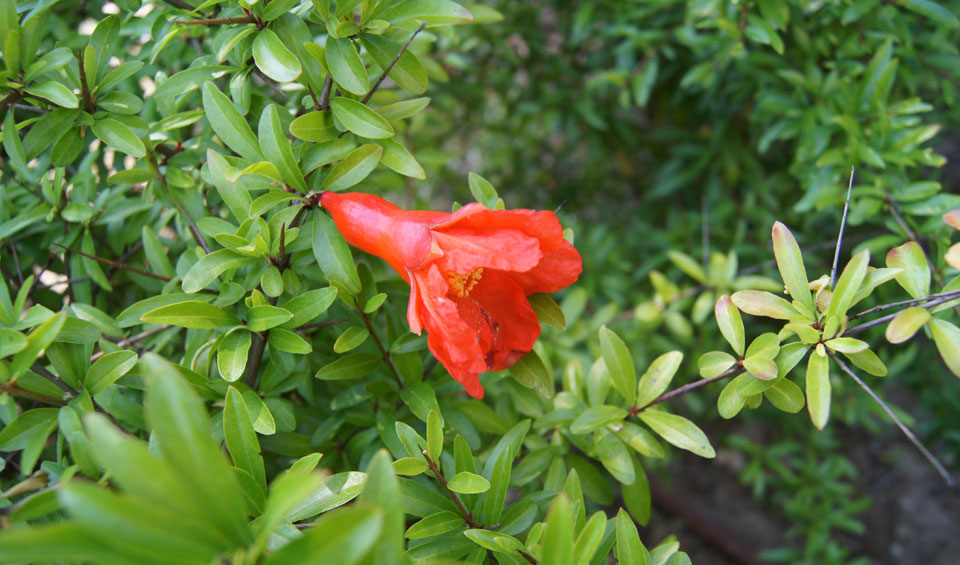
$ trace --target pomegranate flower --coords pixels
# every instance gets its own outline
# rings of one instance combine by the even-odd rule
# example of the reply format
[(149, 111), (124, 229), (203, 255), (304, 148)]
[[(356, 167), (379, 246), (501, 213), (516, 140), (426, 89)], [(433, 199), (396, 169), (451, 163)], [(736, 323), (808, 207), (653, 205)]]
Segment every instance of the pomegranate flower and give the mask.
[(419, 335), (426, 328), (429, 350), (472, 397), (483, 398), (483, 389), (477, 376), (487, 370), (504, 370), (530, 351), (540, 332), (540, 324), (526, 297), (532, 294), (554, 292), (574, 283), (582, 270), (582, 258), (565, 237), (554, 212), (525, 210), (490, 210), (478, 203), (469, 204), (452, 213), (404, 210), (371, 194), (324, 192), (320, 200), (349, 244), (386, 260), (411, 287), (407, 317), (411, 331)]

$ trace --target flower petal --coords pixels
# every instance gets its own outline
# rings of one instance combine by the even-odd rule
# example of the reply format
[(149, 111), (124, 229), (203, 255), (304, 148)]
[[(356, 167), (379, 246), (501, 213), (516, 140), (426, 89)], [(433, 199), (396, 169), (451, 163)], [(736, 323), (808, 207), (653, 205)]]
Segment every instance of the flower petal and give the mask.
[(478, 374), (487, 369), (483, 353), (478, 342), (476, 331), (461, 318), (456, 301), (447, 297), (448, 283), (436, 265), (431, 265), (426, 269), (413, 271), (412, 283), (417, 286), (418, 299), (416, 303), (418, 319), (428, 334), (428, 347), (437, 359), (454, 375), (454, 371)]
[(575, 282), (582, 271), (582, 259), (578, 251), (568, 242), (564, 240), (564, 245), (553, 251), (545, 254), (537, 266), (529, 271), (520, 273), (510, 273), (511, 278), (519, 284), (527, 295), (538, 293), (550, 293), (563, 289)]
[(431, 231), (444, 255), (436, 262), (443, 271), (465, 274), (477, 268), (494, 269), (506, 271), (523, 272), (528, 271), (536, 266), (542, 258), (539, 241), (515, 229), (484, 230), (464, 228), (456, 228), (443, 231)]
[(472, 203), (459, 209), (443, 222), (431, 226), (431, 232), (448, 232), (455, 228), (460, 229), (473, 229), (484, 232), (489, 232), (507, 229), (517, 230), (539, 240), (541, 253), (546, 254), (562, 247), (566, 241), (563, 236), (563, 230), (554, 212), (522, 209), (516, 210), (488, 210), (482, 204)]

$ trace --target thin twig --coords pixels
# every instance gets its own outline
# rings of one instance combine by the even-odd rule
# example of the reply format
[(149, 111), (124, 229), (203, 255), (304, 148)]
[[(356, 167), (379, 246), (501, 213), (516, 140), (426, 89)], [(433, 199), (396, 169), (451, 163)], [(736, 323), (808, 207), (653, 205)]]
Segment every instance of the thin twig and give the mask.
[(332, 89), (332, 77), (329, 73), (325, 79), (320, 99), (318, 103), (318, 110), (323, 111), (329, 109), (329, 102)]
[(307, 323), (299, 326), (294, 329), (297, 331), (299, 331), (308, 329), (319, 328), (338, 324), (351, 321), (349, 318), (344, 318), (340, 319), (337, 319), (320, 322), (312, 323)]
[(956, 488), (957, 484), (955, 480), (931, 452), (924, 446), (910, 429), (901, 421), (887, 404), (854, 372), (833, 352), (828, 349), (827, 352), (840, 369), (853, 379), (860, 387), (864, 389), (873, 400), (879, 404), (884, 411), (904, 434), (907, 438), (925, 457), (933, 466), (948, 485), (952, 488)]
[[(170, 325), (162, 325), (149, 329), (129, 337), (120, 339), (110, 336), (104, 335), (103, 338), (108, 341), (115, 342), (118, 347), (123, 348), (159, 333), (171, 327)], [(92, 355), (90, 361), (91, 363), (104, 356), (106, 353), (102, 350)]]
[[(878, 326), (890, 321), (897, 317), (903, 310), (882, 317), (850, 328), (842, 332), (844, 336), (863, 331), (872, 327)], [(958, 296), (952, 293), (946, 293), (948, 296), (931, 301), (921, 307), (925, 308), (930, 308), (956, 299)]]
[(688, 384), (663, 394), (652, 401), (641, 407), (634, 407), (631, 411), (632, 415), (645, 410), (652, 406), (666, 401), (696, 389), (732, 376), (736, 376), (746, 371), (741, 365), (736, 365), (717, 376), (707, 379), (703, 379)]
[(468, 526), (475, 529), (482, 527), (474, 518), (471, 512), (465, 508), (457, 495), (449, 487), (447, 482), (435, 461), (433, 461), (427, 452), (423, 449), (422, 453), (430, 471), (432, 471), (438, 480), (444, 488), (457, 507)]
[(112, 266), (121, 269), (137, 273), (138, 274), (163, 281), (170, 281), (171, 278), (163, 275), (147, 271), (111, 260), (58, 244), (54, 242), (54, 245), (63, 249), (68, 252), (77, 254)]
[(425, 28), (426, 22), (423, 22), (417, 29), (405, 44), (401, 48), (395, 57), (385, 69), (371, 88), (361, 101), (365, 105), (377, 90), (395, 65), (418, 34)]
[(354, 298), (356, 309), (375, 344), (381, 353), (381, 358), (389, 367), (400, 389), (404, 389), (404, 383), (396, 367), (391, 358), (389, 349), (384, 346), (370, 320), (366, 313), (363, 310), (358, 301)]
[(888, 194), (884, 197), (889, 209), (895, 220), (910, 240), (917, 242), (917, 236), (907, 224), (901, 214), (899, 204)]
[(943, 298), (960, 298), (960, 290), (953, 291), (931, 295), (924, 297), (886, 304), (876, 306), (864, 311), (854, 314), (849, 317), (850, 320), (860, 318), (879, 311), (902, 306), (911, 306), (937, 300)]
[(15, 246), (12, 240), (8, 240), (8, 245), (10, 248), (14, 262), (16, 270), (17, 278), (21, 287), (23, 286), (24, 280), (18, 256)]
[(79, 392), (68, 385), (59, 377), (35, 362), (31, 365), (30, 369), (55, 385), (64, 392), (72, 397), (77, 395)]
[(0, 383), (0, 391), (15, 397), (20, 397), (38, 401), (47, 404), (58, 406), (66, 406), (67, 400), (38, 393), (21, 388), (15, 384), (5, 383)]
[(182, 25), (195, 25), (212, 26), (236, 24), (258, 23), (258, 19), (254, 16), (242, 16), (238, 17), (185, 20), (178, 21), (174, 23)]
[(257, 383), (260, 368), (266, 345), (266, 341), (259, 333), (253, 332), (252, 337), (253, 342), (251, 347), (249, 359), (244, 379), (244, 383), (251, 388), (255, 388)]
[(153, 170), (158, 180), (164, 188), (173, 203), (178, 210), (186, 219), (189, 225), (189, 229), (197, 242), (204, 250), (208, 254), (212, 251), (193, 219), (187, 211), (179, 202), (174, 195), (164, 175), (160, 170), (153, 153), (147, 152), (146, 157), (147, 162)]
[(851, 165), (851, 173), (848, 186), (848, 190), (843, 211), (842, 219), (837, 241), (831, 273), (831, 288), (835, 287), (837, 269), (839, 261), (841, 248), (846, 225), (847, 218), (852, 191), (852, 186), (854, 179), (855, 169)]
[(78, 60), (78, 69), (81, 86), (81, 96), (84, 108), (88, 113), (94, 113), (96, 106), (90, 91), (85, 71), (84, 56), (84, 50), (80, 49), (77, 54)]

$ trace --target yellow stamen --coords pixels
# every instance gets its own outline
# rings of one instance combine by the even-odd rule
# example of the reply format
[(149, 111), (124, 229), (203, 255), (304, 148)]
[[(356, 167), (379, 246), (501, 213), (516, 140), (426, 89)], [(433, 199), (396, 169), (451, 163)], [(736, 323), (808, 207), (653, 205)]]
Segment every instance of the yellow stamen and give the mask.
[(445, 277), (448, 283), (450, 293), (461, 298), (466, 297), (479, 282), (484, 268), (476, 268), (468, 273), (462, 274), (451, 272), (445, 273)]

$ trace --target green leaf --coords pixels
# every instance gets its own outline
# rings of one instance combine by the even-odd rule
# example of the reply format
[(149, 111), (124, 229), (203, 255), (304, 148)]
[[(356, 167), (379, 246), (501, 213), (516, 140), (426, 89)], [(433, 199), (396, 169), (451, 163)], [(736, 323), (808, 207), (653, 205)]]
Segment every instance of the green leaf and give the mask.
[(217, 306), (198, 301), (185, 301), (159, 307), (149, 311), (142, 315), (140, 321), (156, 324), (167, 324), (196, 329), (212, 329), (223, 327), (239, 325), (240, 321), (233, 313)]
[(10, 380), (17, 380), (30, 367), (55, 339), (62, 329), (66, 321), (66, 312), (60, 312), (43, 322), (27, 335), (27, 346), (14, 356), (8, 367), (10, 375)]
[(344, 97), (335, 97), (330, 100), (330, 105), (334, 115), (348, 130), (362, 137), (373, 139), (385, 139), (391, 137), (396, 133), (388, 121), (364, 104)]
[(331, 475), (315, 491), (305, 498), (289, 512), (287, 517), (292, 523), (327, 511), (345, 504), (359, 495), (366, 480), (366, 474), (352, 471)]
[(826, 312), (826, 317), (835, 316), (841, 317), (845, 315), (857, 294), (866, 275), (870, 257), (869, 249), (865, 249), (853, 257), (847, 264), (838, 280)]
[(469, 23), (473, 21), (473, 15), (465, 8), (450, 0), (407, 0), (407, 1), (394, 4), (388, 4), (371, 15), (371, 19), (380, 19), (389, 21), (393, 26), (402, 27), (416, 27), (420, 21), (427, 23), (428, 27)]
[(484, 205), (489, 209), (493, 209), (499, 198), (496, 190), (491, 183), (481, 176), (471, 171), (468, 175), (468, 182), (471, 193), (476, 201)]
[(960, 377), (960, 328), (948, 321), (939, 319), (932, 319), (929, 324), (931, 335), (935, 343), (940, 354), (947, 366), (954, 375)]
[(252, 339), (250, 332), (241, 329), (237, 329), (225, 335), (217, 349), (217, 367), (222, 378), (229, 382), (234, 382), (242, 376), (246, 367)]
[(490, 489), (490, 482), (482, 476), (472, 473), (463, 471), (458, 473), (448, 480), (448, 488), (455, 492), (465, 494), (473, 494), (485, 492)]
[(722, 374), (733, 366), (737, 360), (727, 352), (713, 351), (703, 354), (698, 360), (698, 365), (700, 376), (705, 379), (713, 378)]
[(8, 528), (0, 531), (0, 560), (11, 563), (16, 562), (30, 563), (49, 562), (64, 560), (87, 562), (108, 562), (117, 560), (116, 551), (105, 544), (95, 536), (90, 536), (89, 527), (77, 522), (61, 522), (36, 526)]
[(62, 84), (56, 81), (46, 81), (41, 83), (29, 86), (25, 90), (28, 94), (45, 99), (51, 102), (55, 105), (65, 108), (78, 108), (79, 101), (74, 93), (68, 88)]
[(773, 384), (770, 388), (766, 389), (763, 393), (774, 406), (783, 411), (790, 413), (798, 413), (803, 407), (805, 402), (803, 391), (794, 383), (787, 379), (780, 379)]
[(778, 366), (772, 358), (759, 355), (754, 355), (744, 359), (743, 365), (747, 372), (757, 378), (764, 380), (771, 380), (777, 378), (778, 374)]
[[(248, 161), (256, 162), (265, 160), (260, 150), (260, 144), (249, 125), (235, 105), (211, 82), (205, 82), (202, 89), (203, 110), (213, 129), (226, 146)], [(249, 209), (249, 204), (242, 209)]]
[(26, 336), (14, 330), (5, 328), (0, 328), (0, 359), (21, 351), (27, 347), (28, 341)]
[(261, 149), (266, 159), (277, 167), (285, 182), (302, 192), (307, 192), (307, 186), (293, 153), (290, 143), (282, 131), (278, 108), (275, 104), (271, 104), (264, 109), (261, 116), (258, 130)]
[(248, 408), (241, 393), (231, 385), (226, 392), (223, 416), (223, 423), (224, 437), (227, 448), (236, 466), (248, 472), (256, 481), (261, 488), (266, 489), (266, 477), (263, 460), (260, 454), (260, 446), (250, 419)]
[(97, 100), (97, 104), (98, 108), (114, 113), (131, 115), (139, 113), (143, 106), (143, 101), (137, 96), (131, 93), (120, 91), (114, 91), (103, 96)]
[(316, 374), (316, 378), (322, 380), (339, 380), (360, 378), (367, 375), (380, 365), (381, 359), (379, 355), (371, 353), (356, 353), (340, 357), (335, 361), (322, 367)]
[(773, 244), (777, 265), (787, 290), (792, 297), (804, 308), (804, 314), (812, 317), (815, 312), (811, 294), (808, 288), (808, 281), (800, 249), (792, 233), (783, 223), (775, 222), (772, 232)]
[(364, 343), (369, 336), (369, 331), (363, 327), (357, 326), (352, 326), (348, 328), (338, 337), (333, 346), (334, 353), (345, 353), (354, 349)]
[(247, 326), (250, 331), (257, 332), (261, 332), (280, 325), (292, 319), (294, 314), (285, 309), (267, 304), (263, 304), (250, 309), (247, 314)]
[(525, 549), (522, 543), (514, 537), (501, 533), (493, 531), (481, 529), (468, 529), (462, 533), (478, 545), (488, 550), (507, 555), (519, 555), (519, 551), (524, 551)]
[[(40, 438), (44, 440), (57, 428), (59, 408), (37, 408), (22, 413), (17, 416), (0, 431), (0, 450), (13, 452), (26, 449), (30, 443)], [(26, 469), (23, 473), (30, 473)]]
[(625, 421), (610, 427), (622, 441), (640, 454), (646, 457), (657, 458), (662, 458), (665, 454), (662, 446), (656, 438), (644, 428), (631, 422)]
[(671, 351), (657, 357), (650, 365), (647, 370), (641, 377), (639, 382), (636, 402), (636, 406), (645, 406), (662, 394), (669, 385), (677, 371), (683, 359), (683, 354), (678, 351)]
[(716, 454), (705, 434), (694, 424), (683, 417), (663, 412), (645, 411), (639, 413), (640, 419), (665, 440), (675, 446), (706, 458), (713, 458)]
[(351, 40), (337, 38), (329, 35), (326, 41), (324, 54), (326, 67), (338, 85), (351, 94), (364, 95), (370, 88), (369, 78), (365, 67)]
[(420, 164), (406, 148), (394, 138), (390, 138), (376, 142), (382, 147), (384, 151), (381, 158), (381, 162), (390, 169), (400, 174), (405, 176), (422, 180), (426, 178), (425, 172)]
[(253, 54), (257, 67), (268, 77), (280, 83), (292, 82), (300, 76), (302, 69), (300, 62), (295, 55), (286, 48), (274, 31), (270, 29), (261, 29), (257, 34), (253, 42)]
[(628, 406), (636, 405), (637, 385), (636, 369), (629, 350), (626, 345), (616, 333), (602, 325), (599, 331), (601, 349), (603, 358), (610, 375), (612, 383), (623, 396)]
[(536, 352), (532, 350), (520, 358), (509, 370), (512, 377), (524, 386), (535, 390), (542, 396), (546, 398), (552, 398), (555, 392), (555, 388), (553, 377), (548, 371), (542, 360)]
[(406, 457), (394, 461), (393, 465), (394, 471), (397, 475), (412, 476), (422, 474), (428, 470), (428, 465), (424, 460), (412, 457)]
[(411, 525), (406, 531), (405, 537), (409, 539), (422, 539), (447, 533), (457, 529), (464, 525), (464, 521), (463, 517), (454, 512), (445, 511), (432, 514)]
[(95, 361), (86, 374), (83, 386), (90, 395), (95, 395), (101, 393), (132, 369), (137, 362), (137, 352), (126, 350), (122, 350), (107, 354)]
[[(536, 315), (540, 323), (563, 330), (566, 330), (566, 319), (563, 311), (549, 294), (538, 293), (528, 296), (528, 300)], [(472, 177), (483, 178), (476, 175)]]
[(824, 345), (832, 350), (852, 354), (860, 352), (867, 349), (869, 346), (866, 342), (850, 337), (838, 337), (824, 342)]
[[(422, 94), (428, 86), (428, 74), (414, 53), (406, 49), (390, 70), (389, 76), (400, 88), (417, 95)], [(368, 34), (361, 34), (360, 41), (366, 50), (381, 69), (387, 69), (396, 58), (402, 46), (390, 40), (378, 35)]]
[(687, 254), (674, 250), (669, 250), (667, 253), (668, 258), (682, 271), (697, 281), (702, 284), (706, 282), (707, 276), (702, 266), (695, 260)]
[(543, 535), (541, 562), (553, 565), (573, 565), (573, 526), (571, 518), (571, 503), (566, 494), (562, 493), (555, 498), (547, 515)]
[[(290, 133), (300, 139), (313, 142), (323, 142), (336, 138), (337, 134), (337, 130), (330, 118), (330, 113), (323, 111), (313, 111), (300, 116), (293, 120), (290, 125)], [(304, 158), (305, 165), (309, 161)]]
[(646, 565), (650, 562), (648, 553), (640, 539), (637, 528), (630, 516), (621, 508), (618, 512), (616, 520), (616, 554), (619, 561), (625, 565)]
[(109, 118), (106, 118), (95, 121), (92, 130), (99, 139), (109, 146), (135, 157), (143, 157), (146, 153), (146, 149), (143, 143), (129, 127), (123, 123)]
[(744, 353), (745, 343), (744, 329), (741, 317), (739, 311), (729, 296), (723, 295), (717, 301), (715, 308), (715, 315), (717, 323), (722, 335), (735, 351), (738, 356), (742, 357)]
[(937, 25), (943, 25), (955, 29), (960, 27), (960, 20), (955, 13), (940, 3), (932, 0), (901, 0), (899, 3), (908, 9), (929, 18), (931, 22)]
[(743, 312), (756, 316), (763, 316), (783, 320), (789, 320), (799, 315), (796, 309), (786, 300), (769, 292), (754, 290), (742, 290), (734, 293), (731, 298), (736, 307)]
[(354, 186), (366, 178), (377, 166), (383, 153), (383, 148), (376, 144), (367, 144), (359, 147), (353, 151), (333, 168), (324, 180), (323, 189), (337, 191)]
[(26, 161), (26, 155), (20, 138), (16, 128), (16, 123), (14, 117), (14, 112), (8, 111), (4, 120), (4, 124), (2, 132), (3, 136), (2, 140), (4, 149), (9, 159), (16, 167), (20, 168), (25, 167)]
[(182, 302), (191, 302), (204, 301), (209, 302), (213, 300), (213, 295), (207, 294), (190, 295), (182, 293), (174, 292), (167, 294), (161, 294), (139, 301), (128, 307), (119, 314), (116, 319), (117, 326), (121, 328), (125, 328), (141, 323), (140, 319), (144, 314), (162, 306), (165, 306)]
[(856, 353), (844, 353), (845, 356), (857, 367), (871, 375), (881, 377), (887, 375), (887, 368), (877, 355), (871, 349), (865, 349)]
[(624, 485), (632, 485), (636, 479), (633, 458), (622, 441), (614, 433), (602, 432), (596, 436), (597, 440), (594, 444), (596, 456), (611, 475), (619, 482)]
[(577, 538), (575, 542), (572, 562), (577, 564), (582, 563), (590, 563), (601, 543), (603, 538), (607, 521), (606, 516), (603, 511), (597, 511), (589, 519)]
[(268, 335), (268, 344), (277, 350), (295, 354), (307, 354), (312, 353), (313, 349), (310, 343), (298, 334), (289, 330), (282, 328), (276, 327), (271, 329)]
[(428, 453), (433, 461), (439, 461), (442, 452), (444, 439), (443, 432), (443, 425), (439, 413), (435, 410), (431, 409), (428, 413), (427, 422), (427, 437)]
[(373, 548), (379, 537), (383, 524), (383, 517), (380, 509), (363, 506), (353, 506), (349, 508), (338, 509), (325, 515), (300, 537), (272, 553), (266, 561), (266, 565), (284, 565), (294, 563), (335, 563), (339, 565), (347, 565), (359, 562), (363, 556)]
[(331, 287), (325, 287), (304, 292), (282, 305), (286, 309), (294, 314), (294, 318), (285, 324), (284, 327), (289, 328), (294, 328), (299, 326), (312, 320), (327, 310), (335, 300), (337, 293), (335, 288)]
[(339, 284), (346, 288), (351, 294), (358, 294), (362, 288), (358, 273), (347, 243), (340, 234), (332, 219), (327, 214), (321, 213), (314, 214), (312, 247), (314, 255), (328, 280)]
[(570, 425), (570, 432), (579, 435), (586, 434), (608, 425), (622, 421), (628, 414), (627, 410), (618, 406), (601, 405), (599, 406), (593, 406), (581, 412), (573, 421)]
[(202, 65), (188, 68), (178, 72), (161, 82), (153, 93), (153, 97), (158, 98), (176, 97), (191, 92), (199, 87), (204, 83), (220, 77), (233, 69), (233, 67), (221, 65)]
[(485, 495), (482, 501), (482, 514), (484, 523), (493, 524), (498, 523), (502, 515), (503, 509), (510, 480), (513, 457), (511, 450), (505, 447), (493, 453), (485, 466), (484, 473), (492, 487)]
[(806, 391), (808, 411), (815, 426), (819, 429), (823, 429), (829, 419), (831, 398), (831, 386), (829, 374), (829, 358), (813, 352), (808, 358), (808, 363), (806, 375)]
[[(212, 149), (208, 149), (206, 154), (209, 174), (220, 196), (238, 222), (243, 222), (248, 218), (251, 205), (251, 198), (242, 183), (230, 181), (227, 176), (231, 169), (229, 164), (224, 157)], [(259, 153), (259, 142), (255, 150)]]
[(190, 479), (181, 482), (180, 488), (188, 491), (190, 496), (205, 509), (205, 520), (219, 529), (233, 547), (248, 544), (252, 538), (239, 488), (218, 444), (210, 435), (211, 427), (203, 404), (190, 384), (167, 362), (155, 354), (145, 353), (141, 359), (142, 374), (147, 388), (145, 403), (146, 414), (153, 432), (151, 443), (155, 443), (159, 453), (180, 473)]
[(184, 276), (181, 287), (184, 292), (189, 294), (197, 292), (205, 288), (218, 278), (225, 271), (255, 264), (262, 260), (257, 257), (246, 256), (228, 249), (221, 249), (208, 254), (195, 263)]
[(923, 250), (917, 242), (911, 241), (889, 251), (886, 257), (886, 263), (888, 267), (904, 269), (895, 277), (897, 282), (914, 298), (922, 298), (927, 296), (929, 292), (931, 273)]

